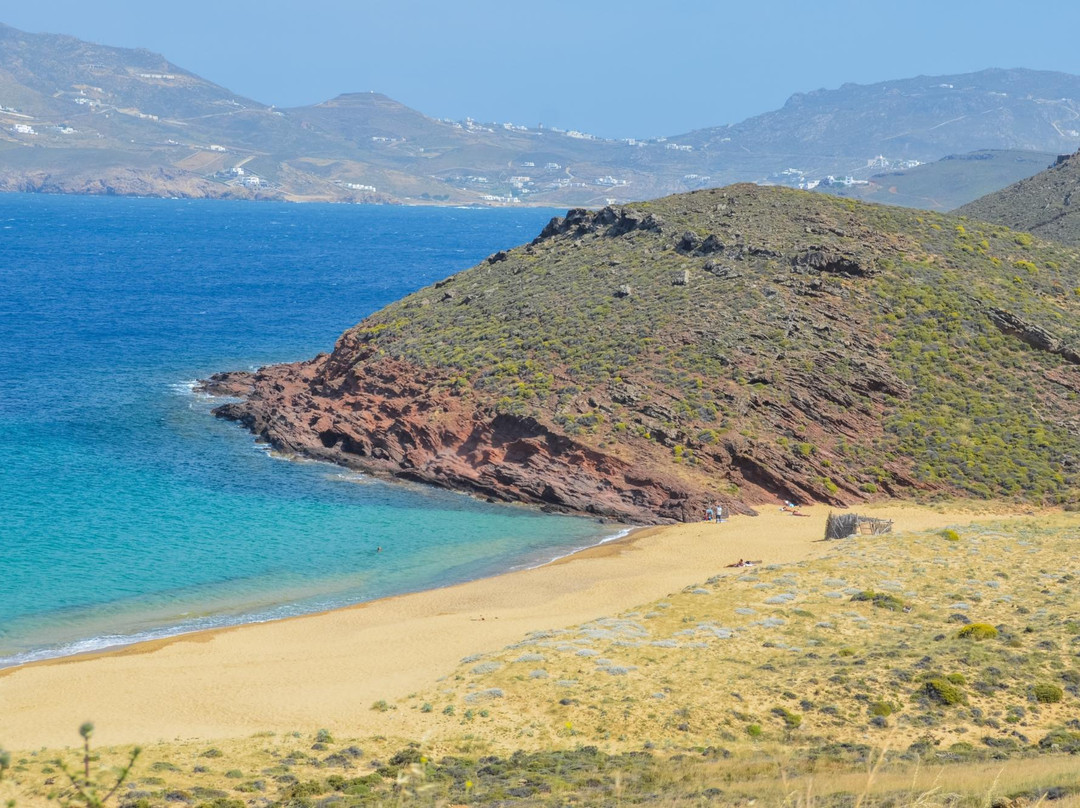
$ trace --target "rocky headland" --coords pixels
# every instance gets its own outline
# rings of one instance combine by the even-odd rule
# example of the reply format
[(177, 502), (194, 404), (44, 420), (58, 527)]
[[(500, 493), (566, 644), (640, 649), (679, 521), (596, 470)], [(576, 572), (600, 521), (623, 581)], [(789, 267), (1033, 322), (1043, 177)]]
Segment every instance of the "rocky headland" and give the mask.
[(206, 390), (241, 397), (214, 412), (244, 425), (282, 451), (493, 498), (642, 524), (697, 519), (715, 501), (740, 514), (777, 499), (847, 505), (887, 497), (962, 495), (1062, 502), (1075, 494), (1080, 453), (1080, 331), (1080, 254), (972, 220), (853, 202), (784, 189), (742, 185), (592, 212), (578, 209), (552, 221), (531, 244), (501, 253), (377, 312), (341, 336), (333, 350), (308, 361), (213, 377)]

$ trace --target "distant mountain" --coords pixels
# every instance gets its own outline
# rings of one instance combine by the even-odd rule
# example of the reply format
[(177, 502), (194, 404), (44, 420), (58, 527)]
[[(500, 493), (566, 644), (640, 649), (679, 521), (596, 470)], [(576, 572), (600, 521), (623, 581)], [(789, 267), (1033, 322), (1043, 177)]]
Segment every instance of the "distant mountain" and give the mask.
[(947, 156), (939, 160), (907, 168), (897, 168), (870, 175), (866, 181), (843, 181), (818, 185), (816, 189), (839, 196), (907, 207), (947, 211), (1043, 170), (1054, 161), (1056, 155), (1033, 151), (982, 150), (965, 154)]
[(1060, 156), (1055, 164), (1041, 173), (983, 197), (958, 209), (958, 213), (1035, 234), (1043, 238), (1071, 245), (1080, 245), (1080, 153)]
[(867, 171), (869, 159), (880, 153), (893, 161), (938, 159), (946, 155), (982, 149), (1025, 150), (1054, 153), (1075, 150), (1080, 143), (1080, 77), (1048, 71), (991, 69), (969, 74), (913, 78), (866, 85), (846, 84), (837, 89), (794, 94), (782, 108), (730, 126), (702, 129), (674, 139), (704, 151), (721, 166), (730, 160), (743, 167), (759, 161), (763, 171), (784, 159), (810, 176)]
[(1080, 77), (1025, 70), (992, 70), (961, 76), (925, 77), (865, 86), (852, 85), (793, 96), (782, 109), (738, 123), (667, 138), (608, 140), (580, 132), (478, 122), (435, 120), (377, 93), (347, 94), (317, 105), (283, 110), (237, 95), (150, 52), (95, 45), (68, 36), (26, 33), (0, 24), (0, 190), (270, 198), (301, 200), (467, 204), (602, 205), (745, 180), (805, 187), (830, 175), (858, 178), (977, 149), (1009, 149), (1059, 153), (1080, 147)]

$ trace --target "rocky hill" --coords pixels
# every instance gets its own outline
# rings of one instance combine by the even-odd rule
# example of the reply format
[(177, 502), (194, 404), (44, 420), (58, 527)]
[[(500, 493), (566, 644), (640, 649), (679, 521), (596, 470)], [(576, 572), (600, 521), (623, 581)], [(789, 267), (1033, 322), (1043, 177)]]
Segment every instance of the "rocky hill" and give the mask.
[[(26, 33), (0, 24), (0, 189), (56, 192), (250, 197), (321, 201), (441, 204), (599, 206), (742, 181), (805, 186), (830, 175), (860, 179), (979, 148), (1061, 153), (1080, 146), (1080, 78), (1058, 73), (1012, 70), (845, 86), (793, 96), (782, 109), (735, 124), (664, 138), (608, 140), (582, 132), (490, 122), (436, 120), (376, 92), (353, 93), (307, 107), (280, 109), (237, 95), (148, 51), (107, 47), (65, 36)], [(957, 178), (954, 170), (938, 182), (922, 183), (921, 197), (943, 196)], [(981, 177), (984, 166), (957, 164)]]
[(1055, 163), (1045, 171), (976, 200), (958, 209), (958, 213), (1036, 234), (1043, 238), (1073, 245), (1080, 245), (1080, 153), (1060, 156)]
[(332, 352), (301, 363), (215, 377), (208, 389), (245, 397), (218, 409), (283, 450), (496, 498), (640, 522), (695, 519), (717, 498), (737, 512), (778, 498), (844, 504), (882, 497), (957, 494), (1054, 502), (1076, 495), (1080, 455), (1080, 252), (986, 223), (778, 188), (740, 185), (554, 219), (532, 243), (510, 250), (382, 309), (342, 335)]
[(865, 161), (856, 158), (881, 154), (897, 160), (912, 158), (925, 161), (977, 149), (1011, 149), (1057, 153), (1074, 150), (1080, 138), (1077, 123), (1080, 106), (1080, 77), (1048, 71), (990, 69), (966, 74), (915, 77), (864, 85), (849, 83), (838, 88), (793, 94), (782, 108), (729, 126), (704, 129), (674, 138), (721, 157), (745, 148), (757, 155), (789, 155), (794, 165), (820, 173), (837, 159), (848, 158), (851, 169), (866, 169)]

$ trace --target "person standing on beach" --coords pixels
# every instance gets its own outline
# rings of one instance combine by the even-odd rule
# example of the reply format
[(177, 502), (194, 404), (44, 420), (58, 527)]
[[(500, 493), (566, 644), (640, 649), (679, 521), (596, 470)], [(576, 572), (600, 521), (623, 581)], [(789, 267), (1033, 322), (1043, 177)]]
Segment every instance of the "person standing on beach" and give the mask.
[(705, 512), (706, 516), (704, 521), (711, 522), (713, 518), (713, 511), (711, 507), (707, 507)]
[(722, 520), (723, 510), (722, 505), (717, 501), (714, 512), (715, 514), (716, 523), (720, 524)]

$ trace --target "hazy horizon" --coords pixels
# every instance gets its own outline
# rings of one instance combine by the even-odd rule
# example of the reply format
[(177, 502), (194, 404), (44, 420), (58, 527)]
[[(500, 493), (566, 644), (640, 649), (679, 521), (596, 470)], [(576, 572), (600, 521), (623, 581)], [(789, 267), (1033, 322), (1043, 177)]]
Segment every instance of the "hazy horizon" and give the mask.
[(1080, 8), (1055, 8), (1051, 2), (1028, 3), (1020, 17), (1013, 2), (958, 2), (947, 6), (917, 0), (895, 10), (866, 10), (865, 4), (841, 0), (809, 7), (791, 0), (759, 3), (749, 7), (695, 0), (664, 10), (640, 0), (591, 5), (554, 0), (541, 7), (512, 6), (481, 0), (450, 6), (425, 0), (405, 0), (393, 6), (344, 0), (311, 0), (300, 13), (286, 0), (189, 1), (181, 11), (128, 0), (107, 0), (89, 5), (73, 0), (42, 0), (7, 10), (1, 21), (25, 31), (66, 34), (105, 45), (146, 48), (236, 93), (283, 108), (318, 103), (343, 93), (375, 90), (431, 116), (571, 128), (607, 137), (653, 137), (735, 122), (782, 106), (793, 93), (926, 75), (966, 73), (993, 67), (1023, 67), (1080, 74), (1080, 56), (1070, 40), (1080, 21)]

